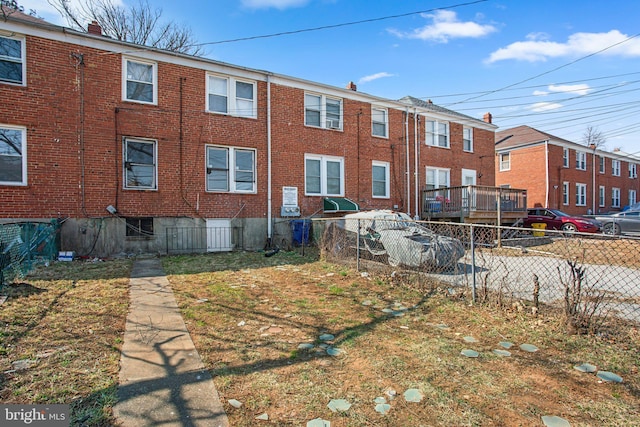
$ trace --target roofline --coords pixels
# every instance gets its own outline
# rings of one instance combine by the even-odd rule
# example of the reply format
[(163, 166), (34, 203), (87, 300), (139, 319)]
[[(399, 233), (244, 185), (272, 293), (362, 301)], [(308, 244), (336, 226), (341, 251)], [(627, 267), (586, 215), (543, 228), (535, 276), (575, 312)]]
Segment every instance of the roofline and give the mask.
[[(18, 16), (9, 15), (6, 21), (0, 21), (0, 25), (7, 24), (9, 31), (32, 36), (47, 38), (111, 52), (115, 54), (134, 56), (151, 60), (162, 60), (157, 57), (174, 58), (174, 61), (165, 61), (213, 72), (223, 72), (224, 68), (234, 69), (245, 75), (255, 79), (302, 89), (321, 91), (327, 94), (373, 104), (384, 107), (408, 112), (412, 110), (420, 114), (436, 117), (446, 117), (448, 121), (459, 122), (472, 122), (477, 127), (482, 127), (489, 130), (495, 130), (497, 126), (469, 116), (469, 120), (464, 120), (459, 113), (453, 111), (450, 115), (416, 106), (409, 105), (398, 101), (348, 89), (268, 71), (246, 67), (198, 56), (169, 51), (162, 49), (113, 39), (106, 36), (87, 33), (44, 21), (38, 22), (22, 19)], [(36, 30), (29, 31), (22, 29), (25, 27)], [(57, 33), (58, 37), (52, 37), (50, 33)]]

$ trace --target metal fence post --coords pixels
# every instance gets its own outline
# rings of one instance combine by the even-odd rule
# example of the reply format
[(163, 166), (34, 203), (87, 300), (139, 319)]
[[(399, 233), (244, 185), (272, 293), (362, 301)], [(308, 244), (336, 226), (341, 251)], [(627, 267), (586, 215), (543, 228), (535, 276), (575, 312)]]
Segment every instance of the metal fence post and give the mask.
[(470, 228), (471, 262), (472, 287), (472, 300), (474, 304), (476, 301), (476, 272), (475, 251), (474, 228), (474, 224), (470, 224)]
[(357, 263), (356, 267), (357, 271), (360, 271), (360, 219), (357, 219), (357, 231), (356, 252), (356, 263)]

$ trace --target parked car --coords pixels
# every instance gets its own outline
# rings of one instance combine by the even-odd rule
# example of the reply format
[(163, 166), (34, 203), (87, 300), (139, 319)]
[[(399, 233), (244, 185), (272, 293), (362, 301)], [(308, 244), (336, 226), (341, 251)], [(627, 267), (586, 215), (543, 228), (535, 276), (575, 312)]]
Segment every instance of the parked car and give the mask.
[(580, 232), (595, 233), (600, 231), (602, 225), (598, 220), (594, 219), (577, 216), (573, 216), (556, 209), (538, 208), (528, 209), (528, 214), (524, 221), (525, 227), (532, 227), (532, 224), (538, 223), (542, 223), (546, 224), (546, 229), (560, 230), (570, 232)]
[(595, 216), (597, 217), (594, 218), (602, 223), (602, 230), (605, 234), (618, 235), (622, 233), (640, 233), (640, 210), (628, 210), (612, 214)]
[[(367, 251), (375, 256), (386, 256), (387, 262), (393, 266), (399, 266), (427, 268), (441, 270), (453, 267), (464, 254), (464, 247), (460, 240), (439, 234), (412, 220), (410, 216), (404, 213), (388, 210), (373, 210), (360, 212), (347, 215), (327, 227), (327, 232), (332, 235), (342, 230), (346, 233), (353, 247), (357, 241), (357, 236), (360, 236), (360, 248)], [(333, 245), (338, 245), (344, 240), (332, 238)]]

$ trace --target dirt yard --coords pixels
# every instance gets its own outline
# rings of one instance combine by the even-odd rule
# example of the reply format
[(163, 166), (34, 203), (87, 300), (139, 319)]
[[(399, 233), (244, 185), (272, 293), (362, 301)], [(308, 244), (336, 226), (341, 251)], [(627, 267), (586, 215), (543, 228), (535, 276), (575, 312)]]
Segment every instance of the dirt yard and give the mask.
[[(229, 254), (164, 258), (164, 266), (193, 339), (215, 382), (233, 426), (279, 425), (300, 427), (317, 418), (330, 421), (332, 426), (543, 426), (543, 416), (559, 416), (576, 426), (607, 426), (640, 425), (640, 382), (638, 378), (640, 334), (633, 325), (610, 325), (597, 336), (566, 335), (563, 319), (544, 307), (535, 317), (527, 307), (520, 305), (506, 311), (484, 306), (473, 306), (434, 284), (413, 288), (397, 275), (376, 277), (363, 275), (348, 267), (327, 263), (292, 252), (282, 252), (268, 259), (259, 253)], [(573, 367), (586, 363), (622, 377), (621, 383), (602, 380), (594, 373), (583, 373)], [(538, 349), (533, 353), (519, 348), (525, 343)], [(479, 357), (465, 357), (462, 350), (474, 350)], [(409, 402), (404, 393), (416, 394), (418, 402)], [(238, 408), (229, 403), (233, 398), (242, 404)], [(499, 355), (494, 350), (509, 351)], [(513, 344), (508, 350), (502, 345)]]

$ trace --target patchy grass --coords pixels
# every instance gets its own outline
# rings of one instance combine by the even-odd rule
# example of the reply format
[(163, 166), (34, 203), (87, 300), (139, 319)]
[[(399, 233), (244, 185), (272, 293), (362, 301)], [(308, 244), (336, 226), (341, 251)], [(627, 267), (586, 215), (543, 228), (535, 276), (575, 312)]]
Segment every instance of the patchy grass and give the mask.
[[(331, 426), (506, 426), (541, 425), (541, 415), (559, 415), (577, 426), (640, 425), (640, 333), (635, 325), (609, 324), (599, 336), (566, 336), (563, 319), (556, 317), (551, 309), (543, 307), (536, 318), (524, 311), (503, 311), (484, 306), (472, 306), (433, 285), (408, 286), (397, 276), (365, 276), (347, 267), (316, 260), (318, 255), (309, 250), (306, 257), (294, 252), (281, 252), (270, 258), (261, 253), (212, 254), (163, 258), (163, 264), (196, 347), (214, 378), (232, 426), (302, 426), (318, 416), (331, 421)], [(1, 290), (10, 297), (0, 308), (0, 400), (4, 403), (71, 403), (73, 425), (115, 426), (111, 409), (116, 397), (118, 366), (128, 302), (129, 260), (98, 263), (59, 263), (37, 270), (24, 281)], [(572, 367), (586, 362), (624, 377), (621, 384), (601, 382), (594, 374), (580, 373)], [(374, 398), (389, 395), (393, 389), (397, 394), (387, 415), (376, 413)], [(326, 405), (333, 399), (346, 399), (353, 405), (346, 413), (333, 413)], [(512, 357), (499, 357), (492, 352), (501, 340), (513, 342)], [(402, 394), (409, 388), (418, 388), (425, 397), (420, 403), (407, 403)], [(27, 369), (15, 372), (13, 362), (28, 359), (36, 363)], [(528, 354), (517, 347), (523, 343), (535, 344), (540, 351)], [(476, 360), (461, 356), (462, 349), (474, 349), (481, 354)], [(340, 351), (337, 356), (328, 356), (324, 344)], [(226, 404), (232, 398), (244, 403), (239, 409)], [(254, 418), (266, 411), (270, 421), (258, 421)], [(331, 333), (334, 339), (324, 343), (319, 337)], [(311, 350), (298, 347), (302, 343), (312, 344)], [(477, 339), (475, 343), (464, 342), (469, 335)]]
[[(71, 404), (72, 425), (113, 425), (111, 408), (116, 399), (120, 351), (128, 304), (128, 285), (131, 262), (127, 260), (116, 261), (89, 263), (76, 261), (55, 263), (48, 267), (41, 267), (28, 276), (24, 282), (5, 286), (0, 291), (8, 299), (0, 307), (0, 398), (3, 403), (28, 404)], [(32, 366), (22, 370), (16, 368), (15, 361), (29, 361)]]
[[(233, 426), (257, 426), (256, 416), (267, 412), (271, 425), (299, 426), (318, 416), (331, 421), (331, 426), (397, 426), (401, 425), (460, 426), (506, 426), (541, 425), (541, 415), (561, 415), (574, 425), (599, 426), (640, 425), (640, 382), (637, 374), (640, 363), (640, 334), (634, 325), (612, 325), (600, 336), (565, 336), (563, 319), (544, 307), (536, 318), (524, 312), (506, 312), (451, 299), (434, 284), (431, 291), (418, 290), (398, 283), (397, 277), (364, 277), (354, 270), (283, 251), (270, 259), (256, 253), (207, 255), (164, 259), (164, 265), (182, 313), (190, 313), (186, 322), (198, 350), (210, 370)], [(593, 374), (580, 373), (572, 367), (587, 362), (624, 377), (623, 384), (603, 383)], [(375, 412), (373, 399), (394, 389), (399, 396), (390, 401), (391, 410), (386, 416)], [(326, 405), (333, 399), (346, 399), (353, 405), (346, 413), (333, 413)], [(320, 334), (334, 334), (330, 345), (341, 350), (334, 358), (321, 349)], [(421, 403), (409, 403), (401, 396), (408, 388), (418, 388), (426, 397)], [(507, 358), (493, 354), (500, 341), (513, 341), (512, 356)], [(459, 352), (467, 347), (481, 353), (478, 359), (464, 358)], [(517, 348), (527, 342), (541, 349), (530, 354)], [(244, 403), (237, 409), (225, 403), (231, 398)], [(474, 336), (478, 343), (465, 343), (464, 336)], [(304, 342), (315, 346), (309, 350), (297, 347)]]

